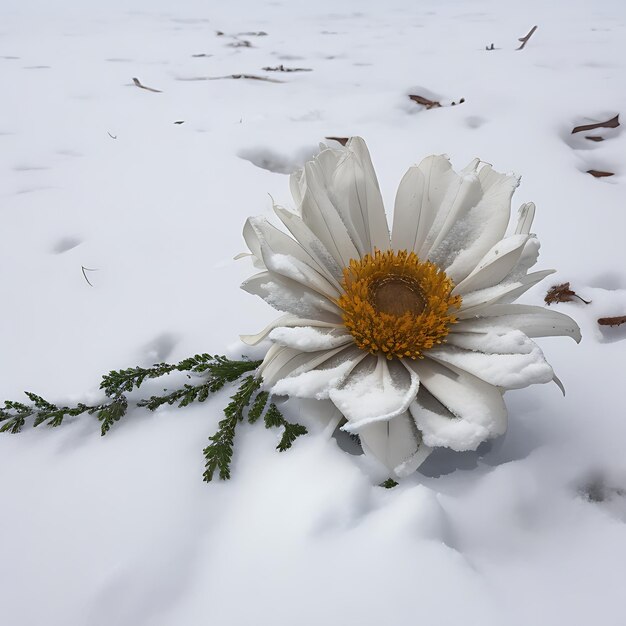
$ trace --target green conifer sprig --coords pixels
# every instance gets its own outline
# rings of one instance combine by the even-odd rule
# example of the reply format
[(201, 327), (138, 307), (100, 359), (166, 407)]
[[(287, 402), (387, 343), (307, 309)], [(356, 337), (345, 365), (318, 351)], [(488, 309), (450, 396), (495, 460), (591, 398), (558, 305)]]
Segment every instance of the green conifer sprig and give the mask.
[[(194, 374), (202, 381), (198, 384), (185, 384), (180, 388), (135, 401), (133, 405), (153, 411), (165, 404), (183, 407), (195, 402), (204, 402), (209, 395), (223, 388), (225, 384), (239, 380), (245, 374), (257, 369), (262, 361), (232, 360), (222, 356), (205, 354), (192, 355), (176, 364), (159, 363), (147, 368), (137, 367), (114, 371), (102, 377), (100, 386), (108, 400), (94, 406), (79, 403), (74, 406), (58, 406), (31, 392), (24, 392), (32, 404), (12, 401), (6, 401), (0, 409), (0, 432), (18, 433), (24, 427), (27, 419), (32, 417), (34, 427), (44, 424), (53, 427), (61, 425), (66, 417), (78, 416), (85, 413), (94, 414), (101, 423), (101, 435), (106, 435), (112, 426), (128, 412), (129, 406), (128, 394), (141, 387), (146, 380), (159, 378), (176, 371), (186, 373), (190, 379)], [(277, 449), (283, 451), (290, 447), (297, 437), (308, 432), (304, 426), (287, 422), (273, 402), (265, 412), (270, 395), (267, 391), (259, 391), (261, 379), (252, 374), (243, 379), (238, 390), (224, 410), (225, 417), (220, 421), (218, 430), (210, 439), (210, 444), (204, 449), (205, 463), (204, 481), (210, 481), (217, 470), (222, 481), (230, 478), (230, 464), (232, 459), (236, 425), (244, 419), (246, 410), (249, 423), (255, 423), (265, 413), (265, 427), (285, 427)]]

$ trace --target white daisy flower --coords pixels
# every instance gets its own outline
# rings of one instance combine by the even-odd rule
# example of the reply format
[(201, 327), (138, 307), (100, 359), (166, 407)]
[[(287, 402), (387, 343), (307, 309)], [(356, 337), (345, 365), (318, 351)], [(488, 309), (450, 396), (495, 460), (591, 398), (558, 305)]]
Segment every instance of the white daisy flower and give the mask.
[(286, 234), (261, 217), (247, 220), (243, 234), (256, 266), (264, 270), (241, 285), (284, 314), (259, 334), (241, 338), (253, 346), (268, 337), (272, 344), (259, 370), (265, 388), (278, 395), (325, 401), (344, 424), (342, 429), (359, 435), (364, 452), (377, 458), (397, 477), (412, 473), (436, 446), (445, 446), (457, 451), (474, 450), (484, 440), (504, 434), (508, 423), (503, 391), (558, 380), (532, 337), (566, 335), (580, 341), (578, 324), (562, 313), (512, 302), (553, 270), (528, 273), (538, 257), (539, 242), (530, 231), (535, 209), (532, 203), (522, 205), (515, 230), (506, 236), (512, 195), (520, 180), (517, 176), (500, 174), (476, 158), (458, 175), (444, 156), (430, 156), (408, 170), (398, 188), (390, 234), (377, 179), (364, 140), (355, 136), (341, 149), (323, 147), (319, 155), (291, 178), (291, 190), (297, 206), (296, 213), (275, 205), (275, 212), (292, 236)]

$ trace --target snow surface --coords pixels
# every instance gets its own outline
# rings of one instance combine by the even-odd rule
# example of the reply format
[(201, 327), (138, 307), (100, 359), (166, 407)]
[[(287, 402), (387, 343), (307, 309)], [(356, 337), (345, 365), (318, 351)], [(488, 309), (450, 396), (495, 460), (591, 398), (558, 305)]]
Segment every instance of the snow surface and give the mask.
[[(180, 358), (199, 351), (241, 353), (238, 334), (258, 331), (276, 315), (265, 303), (237, 288), (253, 268), (231, 258), (245, 248), (240, 233), (248, 214), (270, 214), (272, 202), (292, 206), (286, 173), (305, 162), (325, 136), (362, 135), (368, 142), (388, 209), (405, 170), (428, 154), (448, 153), (458, 170), (477, 155), (502, 170), (524, 175), (513, 206), (532, 200), (538, 205), (534, 227), (543, 244), (539, 266), (559, 270), (522, 299), (539, 305), (548, 286), (565, 280), (592, 305), (574, 302), (553, 307), (575, 317), (584, 332), (580, 346), (563, 337), (538, 341), (568, 390), (565, 399), (553, 384), (507, 393), (510, 431), (478, 454), (435, 452), (418, 472), (393, 490), (382, 490), (362, 458), (345, 453), (313, 419), (307, 403), (291, 411), (317, 435), (300, 438), (288, 453), (275, 452), (277, 433), (242, 425), (230, 483), (202, 483), (202, 448), (216, 427), (229, 392), (184, 410), (134, 411), (101, 439), (97, 420), (85, 416), (62, 427), (0, 436), (0, 623), (12, 626), (67, 626), (272, 625), (479, 624), (483, 626), (625, 624), (623, 590), (626, 568), (626, 421), (623, 384), (626, 367), (626, 328), (599, 328), (596, 318), (626, 313), (624, 127), (601, 132), (608, 139), (598, 144), (569, 133), (574, 126), (626, 114), (626, 4), (620, 0), (553, 2), (500, 0), (253, 2), (115, 0), (95, 3), (4, 0), (0, 6), (0, 290), (0, 397), (17, 400), (25, 388), (60, 402), (97, 400), (99, 377), (110, 369)], [(465, 104), (426, 110), (407, 99), (410, 92)], [(198, 80), (234, 74), (267, 75), (283, 84), (248, 79)], [(264, 73), (263, 66), (311, 68), (301, 73)], [(535, 23), (539, 28), (522, 52), (513, 48)], [(587, 169), (614, 171), (612, 178), (594, 179)], [(162, 94), (134, 87), (133, 76)]]

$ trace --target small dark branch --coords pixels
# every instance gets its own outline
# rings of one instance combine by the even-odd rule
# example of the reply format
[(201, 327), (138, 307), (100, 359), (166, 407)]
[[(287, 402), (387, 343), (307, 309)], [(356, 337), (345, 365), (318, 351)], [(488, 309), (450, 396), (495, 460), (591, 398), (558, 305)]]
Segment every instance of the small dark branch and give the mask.
[(347, 137), (344, 137), (328, 136), (324, 139), (335, 141), (339, 143), (343, 146), (345, 146), (349, 140), (351, 138)]
[(184, 120), (179, 120), (174, 122), (175, 125), (180, 125), (184, 123)]
[(113, 139), (117, 139), (117, 136), (112, 135), (111, 133), (107, 131), (107, 134)]
[(589, 170), (587, 170), (587, 173), (597, 178), (600, 178), (614, 176), (613, 172), (602, 171), (593, 169)]
[(84, 277), (86, 281), (89, 285), (93, 287), (93, 285), (89, 280), (85, 272), (88, 271), (99, 271), (96, 269), (87, 268), (81, 265), (81, 270)]
[(531, 37), (535, 32), (537, 30), (537, 26), (536, 25), (532, 27), (532, 28), (528, 33), (527, 35), (523, 37), (518, 39), (518, 41), (522, 42), (521, 45), (516, 49), (518, 50), (522, 50), (525, 46)]
[(486, 51), (491, 51), (495, 50), (494, 44), (492, 43), (484, 49), (488, 50)]
[(140, 82), (138, 78), (132, 78), (134, 85), (138, 87), (139, 88), (152, 92), (157, 93), (163, 93), (161, 92), (163, 91), (146, 86), (145, 86)]
[(600, 142), (604, 141), (604, 138), (600, 136), (585, 136), (585, 139), (595, 142)]
[(610, 317), (600, 318), (597, 320), (599, 325), (606, 326), (618, 326), (626, 323), (626, 315), (622, 316)]
[(262, 68), (264, 71), (273, 72), (309, 72), (313, 70), (310, 68), (294, 68), (286, 67), (282, 64), (274, 67), (267, 66)]
[(586, 301), (570, 288), (570, 283), (567, 282), (562, 284), (552, 286), (548, 291), (544, 299), (545, 303), (549, 305), (556, 302), (567, 302), (572, 301), (573, 298), (577, 298), (586, 304), (590, 304), (592, 301)]
[(197, 54), (191, 54), (192, 58), (204, 58), (214, 56), (211, 54), (203, 53), (199, 53)]
[(601, 128), (616, 128), (620, 126), (619, 118), (619, 114), (614, 117), (606, 121), (584, 125), (577, 126), (572, 129), (571, 134), (593, 130)]

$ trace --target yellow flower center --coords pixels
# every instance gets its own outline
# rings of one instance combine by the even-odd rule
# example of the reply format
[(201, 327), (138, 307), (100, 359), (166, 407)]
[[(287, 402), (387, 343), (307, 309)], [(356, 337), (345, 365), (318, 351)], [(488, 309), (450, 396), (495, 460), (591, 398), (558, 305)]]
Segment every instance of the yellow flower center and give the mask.
[(461, 297), (451, 295), (454, 284), (440, 268), (428, 261), (420, 261), (415, 253), (404, 250), (382, 252), (377, 249), (373, 255), (367, 255), (359, 260), (352, 259), (348, 267), (344, 268), (342, 285), (344, 292), (337, 302), (343, 313), (343, 321), (358, 347), (374, 354), (382, 353), (388, 358), (422, 358), (425, 351), (444, 341), (451, 325), (457, 321), (452, 309), (460, 308)]

